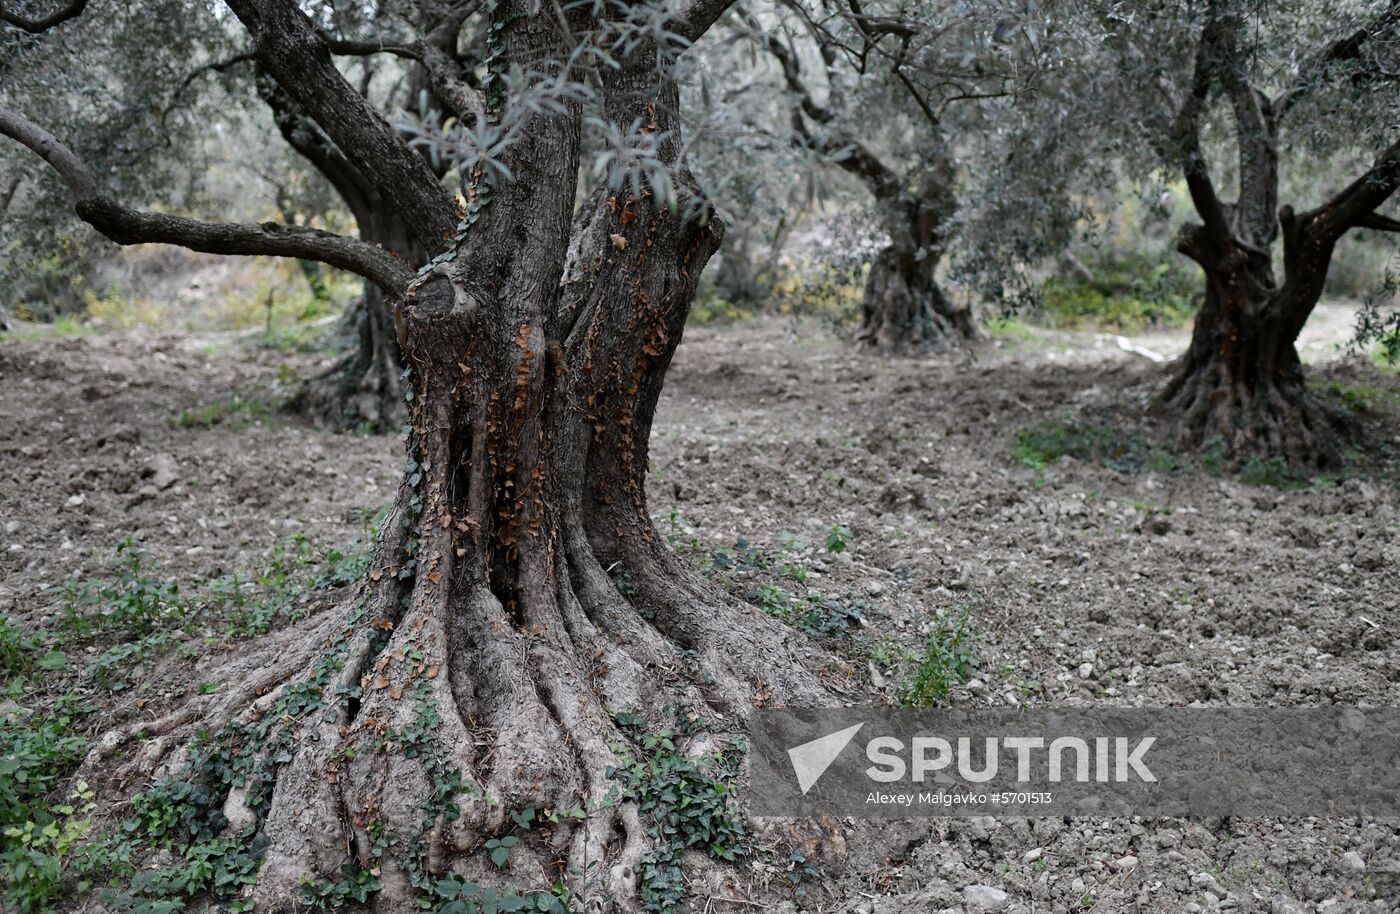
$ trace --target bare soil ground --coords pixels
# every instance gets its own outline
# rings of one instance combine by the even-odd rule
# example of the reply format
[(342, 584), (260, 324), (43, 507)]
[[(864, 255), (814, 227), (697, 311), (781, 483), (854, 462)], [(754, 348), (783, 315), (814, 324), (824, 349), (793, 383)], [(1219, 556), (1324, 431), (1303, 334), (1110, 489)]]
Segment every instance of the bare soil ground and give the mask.
[[(1123, 348), (1114, 335), (1039, 331), (988, 342), (971, 355), (893, 360), (860, 353), (820, 328), (771, 319), (689, 330), (671, 373), (653, 439), (651, 505), (679, 548), (740, 596), (829, 609), (838, 645), (865, 666), (878, 687), (897, 688), (899, 650), (916, 650), (934, 619), (966, 613), (978, 633), (978, 674), (947, 696), (953, 707), (1102, 702), (1133, 706), (1400, 705), (1400, 380), (1359, 358), (1333, 356), (1348, 324), (1344, 311), (1325, 312), (1308, 344), (1312, 384), (1358, 409), (1365, 451), (1342, 477), (1287, 490), (1214, 475), (1192, 458), (1169, 470), (1068, 458), (1039, 469), (1016, 462), (1011, 452), (1022, 429), (1065, 417), (1160, 443), (1161, 430), (1146, 414), (1164, 367)], [(249, 404), (274, 403), (289, 372), (308, 376), (323, 357), (253, 349), (231, 336), (184, 337), (142, 333), (0, 342), (0, 612), (28, 631), (55, 624), (53, 586), (107, 569), (118, 540), (140, 536), (151, 568), (192, 592), (217, 575), (256, 566), (272, 545), (299, 531), (318, 547), (351, 543), (392, 494), (402, 457), (397, 439), (330, 435)], [(1393, 822), (1342, 820), (944, 819), (883, 830), (854, 823), (840, 877), (810, 879), (807, 906), (848, 912), (981, 911), (963, 897), (968, 886), (988, 885), (1007, 893), (1005, 912), (1164, 911), (1380, 912), (1400, 909), (1376, 887), (1377, 872), (1400, 868), (1400, 826)], [(81, 723), (93, 733), (117, 719), (167, 709), (196, 687), (198, 656), (235, 645), (212, 630), (154, 668), (132, 692)], [(1127, 342), (1169, 356), (1185, 343), (1182, 332), (1137, 337)], [(847, 552), (828, 552), (824, 538), (834, 525), (849, 529)], [(754, 895), (776, 865), (755, 857)], [(774, 571), (780, 561), (802, 568), (806, 580)], [(769, 570), (753, 570), (745, 554), (775, 560)]]

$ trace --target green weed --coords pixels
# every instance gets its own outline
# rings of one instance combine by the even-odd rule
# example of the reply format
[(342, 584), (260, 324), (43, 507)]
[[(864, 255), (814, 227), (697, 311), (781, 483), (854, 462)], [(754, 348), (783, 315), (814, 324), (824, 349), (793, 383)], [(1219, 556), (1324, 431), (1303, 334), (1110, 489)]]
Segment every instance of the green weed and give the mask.
[(1256, 456), (1250, 456), (1241, 467), (1238, 474), (1241, 481), (1254, 486), (1270, 486), (1285, 490), (1293, 490), (1307, 488), (1312, 485), (1313, 479), (1305, 472), (1293, 467), (1284, 459), (1280, 457), (1263, 458)]
[(684, 882), (680, 867), (681, 852), (689, 848), (701, 849), (712, 856), (731, 861), (747, 852), (748, 839), (733, 798), (733, 782), (737, 774), (737, 754), (690, 757), (677, 751), (674, 732), (662, 732), (639, 737), (645, 757), (631, 756), (615, 774), (622, 782), (624, 794), (652, 818), (657, 848), (641, 864), (641, 898), (646, 909), (660, 914), (668, 914), (677, 910), (684, 897)]
[(1104, 425), (1086, 425), (1067, 420), (1048, 420), (1020, 432), (1011, 450), (1013, 459), (1023, 465), (1040, 471), (1068, 456), (1101, 464), (1121, 473), (1136, 474), (1145, 471), (1170, 472), (1179, 465), (1173, 455), (1135, 435)]
[(230, 431), (237, 431), (263, 421), (272, 416), (274, 411), (268, 404), (260, 400), (235, 395), (230, 398), (201, 406), (182, 409), (176, 418), (175, 424), (182, 428), (209, 428), (222, 427)]
[(975, 647), (980, 636), (970, 623), (967, 612), (954, 619), (946, 616), (937, 619), (927, 637), (922, 655), (917, 655), (905, 664), (896, 686), (895, 697), (900, 706), (913, 708), (931, 707), (946, 697), (952, 687), (969, 680), (979, 665)]

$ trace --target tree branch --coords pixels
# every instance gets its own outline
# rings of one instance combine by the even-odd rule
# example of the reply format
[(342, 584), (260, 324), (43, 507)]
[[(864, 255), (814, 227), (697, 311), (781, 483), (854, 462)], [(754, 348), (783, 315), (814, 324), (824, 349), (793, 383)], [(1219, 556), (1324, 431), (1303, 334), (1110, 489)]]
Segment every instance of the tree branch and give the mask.
[(1380, 154), (1372, 167), (1365, 173), (1317, 209), (1303, 216), (1306, 221), (1319, 221), (1334, 238), (1355, 227), (1377, 227), (1375, 221), (1385, 219), (1374, 212), (1400, 188), (1400, 141), (1397, 141)]
[(15, 140), (37, 154), (56, 170), (75, 198), (79, 200), (98, 195), (98, 184), (90, 169), (68, 147), (47, 131), (18, 114), (0, 107), (0, 134)]
[(884, 17), (870, 16), (865, 13), (859, 0), (847, 0), (851, 20), (862, 34), (872, 41), (877, 41), (883, 36), (894, 35), (907, 40), (916, 36), (920, 31), (917, 23), (893, 17)]
[(1224, 247), (1232, 240), (1225, 208), (1215, 189), (1200, 144), (1200, 120), (1213, 83), (1228, 36), (1222, 17), (1214, 12), (1202, 29), (1197, 45), (1189, 91), (1171, 127), (1172, 139), (1194, 207), (1201, 218), (1206, 235), (1215, 246)]
[(370, 39), (358, 40), (337, 38), (322, 32), (327, 49), (333, 54), (343, 56), (370, 56), (382, 53), (417, 61), (422, 59), (421, 50), (414, 46)]
[(1355, 227), (1387, 232), (1400, 232), (1400, 220), (1375, 212), (1364, 215), (1356, 220)]
[(684, 0), (673, 21), (672, 29), (693, 44), (723, 15), (737, 0)]
[(776, 34), (765, 33), (757, 21), (750, 19), (748, 24), (759, 35), (763, 35), (764, 46), (779, 64), (786, 84), (791, 92), (797, 97), (799, 105), (803, 113), (820, 123), (829, 122), (833, 116), (831, 112), (816, 102), (815, 98), (802, 79), (800, 65), (793, 53)]
[(282, 256), (322, 262), (362, 275), (395, 296), (401, 296), (415, 275), (409, 266), (385, 250), (359, 240), (309, 228), (272, 223), (252, 224), (207, 223), (181, 217), (132, 210), (103, 195), (90, 169), (61, 140), (16, 113), (0, 107), (0, 135), (10, 137), (35, 152), (59, 173), (74, 197), (76, 214), (117, 244), (165, 243), (207, 253)]
[(33, 34), (42, 33), (80, 15), (88, 5), (88, 0), (71, 0), (67, 4), (58, 8), (47, 16), (32, 18), (21, 16), (8, 10), (6, 4), (0, 1), (0, 21), (7, 24)]
[(1293, 86), (1279, 94), (1273, 101), (1273, 107), (1278, 116), (1283, 116), (1321, 84), (1329, 69), (1335, 64), (1359, 59), (1372, 39), (1382, 36), (1400, 26), (1400, 0), (1392, 0), (1387, 9), (1369, 23), (1352, 33), (1328, 44), (1303, 68)]
[(800, 65), (792, 51), (774, 34), (764, 32), (759, 24), (750, 18), (748, 24), (762, 39), (770, 54), (779, 62), (787, 86), (798, 98), (799, 108), (793, 110), (794, 143), (805, 144), (826, 156), (841, 169), (862, 180), (877, 199), (887, 199), (898, 195), (904, 186), (898, 175), (867, 147), (853, 138), (843, 136), (840, 140), (814, 136), (803, 120), (803, 114), (820, 124), (829, 124), (834, 118), (833, 112), (817, 103), (801, 76)]
[(228, 5), (252, 35), (258, 60), (308, 115), (315, 121), (404, 221), (413, 228), (416, 239), (428, 250), (439, 250), (455, 231), (457, 216), (451, 195), (444, 189), (430, 167), (360, 94), (345, 80), (335, 65), (324, 36), (292, 0), (228, 0)]

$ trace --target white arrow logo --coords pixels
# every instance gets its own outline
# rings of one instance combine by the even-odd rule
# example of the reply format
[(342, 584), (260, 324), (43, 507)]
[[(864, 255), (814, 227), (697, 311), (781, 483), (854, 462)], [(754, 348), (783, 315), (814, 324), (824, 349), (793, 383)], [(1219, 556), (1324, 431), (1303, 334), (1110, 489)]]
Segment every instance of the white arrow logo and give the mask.
[(864, 724), (861, 723), (789, 749), (788, 753), (802, 793), (806, 795), (811, 788), (840, 754)]

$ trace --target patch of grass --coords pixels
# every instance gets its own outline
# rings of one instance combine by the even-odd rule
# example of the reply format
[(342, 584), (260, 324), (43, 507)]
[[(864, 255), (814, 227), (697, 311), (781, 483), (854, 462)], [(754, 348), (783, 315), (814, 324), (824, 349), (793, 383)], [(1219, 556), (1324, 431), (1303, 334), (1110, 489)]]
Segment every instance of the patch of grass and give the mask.
[(1296, 490), (1310, 487), (1314, 480), (1309, 474), (1294, 467), (1281, 457), (1263, 458), (1251, 455), (1241, 467), (1238, 473), (1239, 479), (1246, 484), (1258, 486), (1270, 486), (1284, 490)]
[(74, 338), (91, 335), (96, 332), (95, 328), (84, 323), (80, 318), (73, 315), (62, 315), (50, 323), (26, 323), (12, 326), (11, 330), (0, 332), (0, 342), (55, 338)]
[(144, 572), (145, 553), (135, 539), (128, 537), (118, 543), (111, 572), (104, 578), (66, 581), (60, 588), (63, 617), (60, 626), (66, 633), (82, 638), (114, 630), (130, 640), (148, 635), (169, 619), (183, 617), (188, 609), (175, 581), (154, 577)]
[(760, 583), (753, 586), (745, 595), (746, 600), (787, 624), (820, 638), (844, 638), (860, 627), (865, 617), (865, 607), (858, 603), (845, 604), (825, 596), (818, 590), (810, 590), (800, 597), (775, 584)]
[(1377, 413), (1385, 413), (1400, 407), (1400, 390), (1391, 388), (1363, 385), (1349, 385), (1333, 380), (1322, 385), (1322, 391), (1340, 400), (1349, 408), (1358, 412)]
[[(755, 545), (743, 537), (736, 538), (734, 545), (714, 550), (706, 564), (706, 571), (730, 574), (752, 580), (751, 584), (738, 593), (747, 601), (787, 624), (820, 638), (847, 638), (863, 624), (869, 606), (859, 602), (843, 602), (806, 586), (813, 576), (804, 560), (810, 553), (807, 545), (793, 533), (785, 532), (780, 535), (780, 546), (776, 550)], [(824, 550), (831, 555), (848, 551), (852, 534), (849, 528), (833, 523), (823, 535)], [(790, 581), (803, 589), (796, 593), (787, 586)]]
[(226, 400), (217, 401), (202, 406), (182, 409), (176, 418), (175, 424), (182, 428), (200, 428), (211, 429), (219, 425), (230, 431), (241, 430), (272, 416), (275, 412), (268, 404), (260, 400), (235, 395)]
[(318, 321), (298, 321), (261, 330), (251, 337), (251, 344), (259, 349), (286, 352), (308, 353), (319, 352), (328, 348), (328, 335), (326, 325)]
[(937, 619), (927, 636), (922, 654), (907, 658), (896, 685), (895, 698), (900, 707), (925, 708), (933, 706), (946, 697), (951, 688), (970, 679), (978, 666), (976, 646), (980, 636), (970, 623), (968, 613), (964, 612), (956, 618), (945, 616)]
[(1090, 326), (1135, 331), (1156, 327), (1182, 327), (1193, 318), (1202, 286), (1199, 272), (1170, 259), (1160, 261), (1141, 255), (1109, 255), (1088, 264), (1089, 276), (1076, 272), (1048, 279), (1041, 289), (1042, 310), (1060, 327)]
[(1011, 450), (1012, 459), (1032, 469), (1043, 470), (1067, 456), (1098, 463), (1122, 473), (1137, 474), (1144, 471), (1169, 472), (1177, 468), (1177, 460), (1173, 455), (1135, 435), (1106, 425), (1089, 425), (1063, 419), (1045, 421), (1020, 432)]
[(54, 791), (69, 777), (89, 747), (86, 739), (73, 733), (78, 717), (86, 711), (69, 692), (47, 708), (31, 709), (16, 706), (0, 717), (0, 883), (7, 908), (26, 914), (50, 910), (54, 902), (68, 891), (69, 873), (74, 869), (74, 844), (88, 833), (87, 815), (92, 809), (91, 794), (81, 782), (72, 797), (53, 800)]
[[(1299, 490), (1330, 481), (1334, 478), (1327, 474), (1314, 475), (1306, 470), (1292, 466), (1283, 457), (1264, 457), (1252, 455), (1239, 465), (1235, 475), (1243, 483), (1256, 486), (1268, 486), (1283, 490)], [(1203, 470), (1213, 477), (1221, 477), (1233, 467), (1227, 465), (1222, 447), (1215, 441), (1199, 454), (1199, 461)]]
[(1038, 333), (1035, 327), (1015, 315), (993, 317), (987, 321), (987, 330), (993, 337), (1016, 342), (1030, 342), (1038, 340)]

